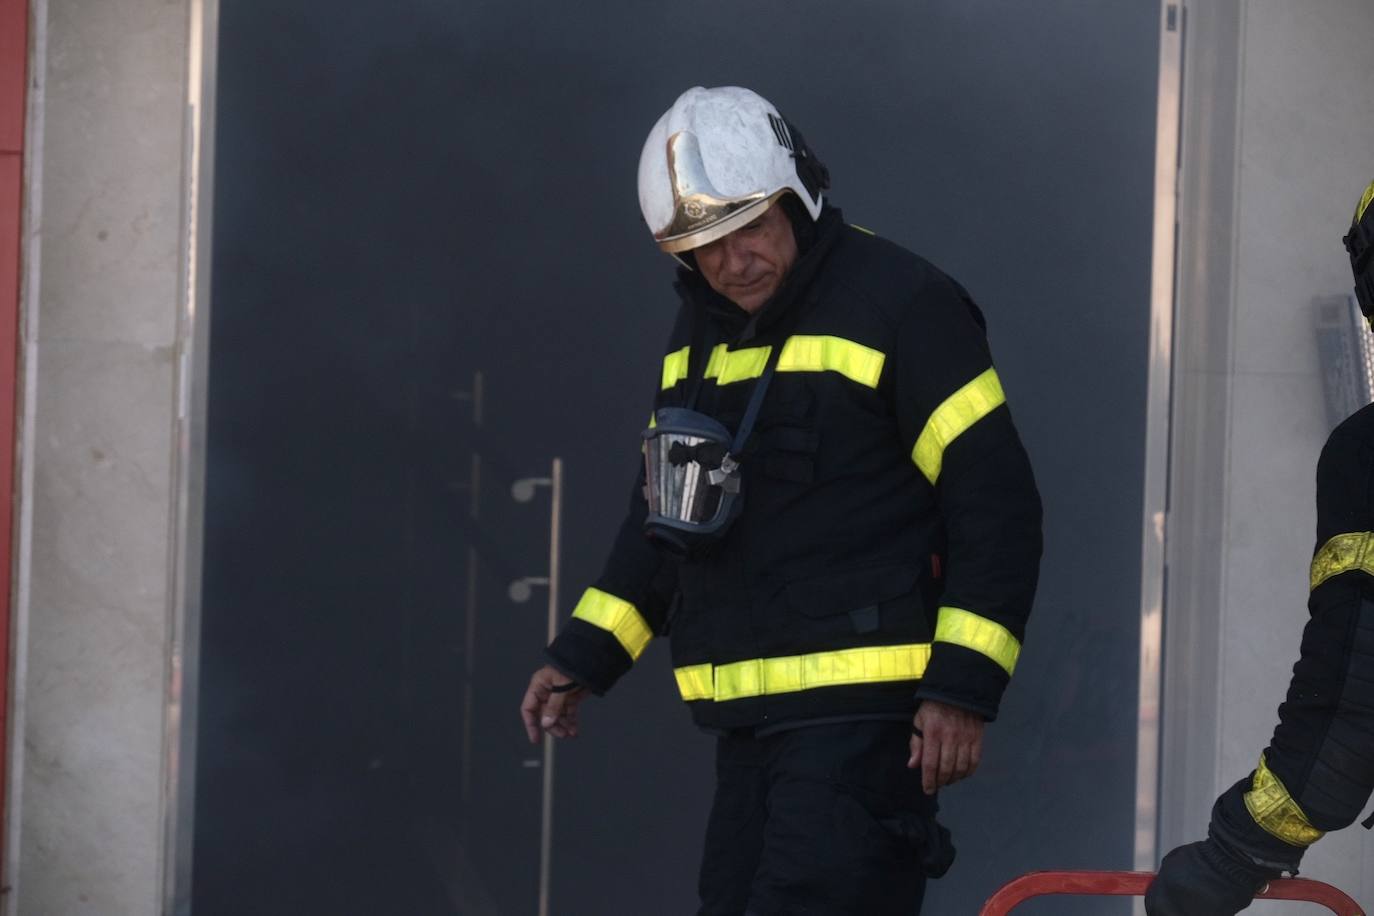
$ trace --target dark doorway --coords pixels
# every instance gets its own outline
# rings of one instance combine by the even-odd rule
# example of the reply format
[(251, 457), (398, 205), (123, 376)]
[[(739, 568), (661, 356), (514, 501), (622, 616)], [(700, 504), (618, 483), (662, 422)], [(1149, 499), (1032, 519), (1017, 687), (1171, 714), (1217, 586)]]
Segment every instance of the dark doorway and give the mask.
[[(671, 264), (647, 239), (633, 186), (641, 142), (655, 119), (686, 86), (732, 84), (754, 87), (789, 113), (830, 166), (845, 216), (927, 256), (966, 284), (988, 314), (994, 350), (1045, 497), (1047, 546), (1042, 588), (1025, 653), (978, 778), (942, 798), (961, 858), (931, 892), (927, 913), (971, 913), (1001, 882), (1033, 868), (1130, 868), (1134, 829), (1140, 540), (1159, 3), (767, 2), (631, 3), (243, 0), (221, 5), (207, 527), (194, 874), (195, 914), (535, 914), (537, 905), (541, 760), (519, 729), (515, 706), (544, 640), (543, 594), (513, 602), (510, 583), (547, 574), (548, 491), (518, 503), (510, 486), (566, 461), (562, 613), (600, 567), (630, 475), (672, 314)], [(663, 646), (654, 646), (615, 692), (586, 711), (585, 736), (558, 750), (551, 913), (561, 916), (690, 913), (711, 778), (711, 742), (693, 730), (676, 695)], [(1115, 913), (1108, 905), (1055, 903), (1026, 913)]]

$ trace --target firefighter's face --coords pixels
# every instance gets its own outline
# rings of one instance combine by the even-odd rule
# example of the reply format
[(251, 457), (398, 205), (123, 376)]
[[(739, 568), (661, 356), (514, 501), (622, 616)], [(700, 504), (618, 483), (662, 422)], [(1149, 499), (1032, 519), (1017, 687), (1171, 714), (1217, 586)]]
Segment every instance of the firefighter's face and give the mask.
[(756, 312), (778, 288), (797, 258), (798, 250), (790, 221), (781, 206), (773, 205), (759, 218), (718, 240), (694, 250), (697, 266), (711, 287), (747, 312)]

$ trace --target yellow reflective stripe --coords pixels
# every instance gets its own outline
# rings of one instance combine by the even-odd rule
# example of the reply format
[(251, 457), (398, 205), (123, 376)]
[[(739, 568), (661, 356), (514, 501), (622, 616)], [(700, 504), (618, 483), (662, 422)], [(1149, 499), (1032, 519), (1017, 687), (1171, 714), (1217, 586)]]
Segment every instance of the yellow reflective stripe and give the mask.
[(661, 380), (661, 389), (666, 390), (671, 388), (680, 381), (687, 377), (689, 364), (690, 346), (687, 346), (664, 356)]
[(1371, 183), (1364, 192), (1357, 207), (1355, 218), (1355, 222), (1360, 222), (1369, 206), (1374, 200), (1374, 183)]
[(944, 401), (932, 414), (918, 438), (912, 453), (912, 459), (933, 486), (936, 482), (941, 471), (945, 449), (960, 435), (1005, 401), (1005, 395), (995, 369), (989, 368)]
[(714, 347), (710, 353), (704, 373), (704, 378), (713, 378), (719, 376), (727, 358), (729, 353), (728, 345), (724, 344), (719, 344)]
[(1374, 576), (1374, 532), (1353, 532), (1338, 535), (1327, 541), (1314, 556), (1310, 571), (1310, 588), (1314, 590), (1326, 580), (1343, 573), (1358, 570)]
[(882, 352), (843, 338), (832, 336), (793, 336), (786, 341), (778, 361), (777, 372), (811, 372), (834, 371), (859, 384), (876, 389), (886, 356)]
[(999, 623), (963, 609), (945, 606), (940, 607), (934, 640), (962, 646), (984, 655), (1002, 667), (1009, 675), (1013, 673), (1022, 645), (1012, 633)]
[(1252, 787), (1244, 796), (1245, 805), (1255, 823), (1267, 832), (1290, 845), (1301, 847), (1309, 846), (1323, 836), (1324, 832), (1314, 827), (1278, 777), (1268, 769), (1265, 757), (1262, 753), (1252, 781)]
[[(777, 372), (811, 372), (834, 371), (865, 387), (876, 388), (885, 359), (885, 353), (836, 336), (793, 336), (786, 341), (779, 359)], [(731, 351), (727, 344), (718, 344), (712, 349), (704, 373), (704, 378), (715, 379), (719, 386), (761, 377), (772, 347), (763, 346)], [(660, 388), (667, 390), (686, 378), (689, 370), (690, 347), (684, 347), (664, 357)]]
[(705, 699), (712, 699), (714, 694), (713, 679), (713, 667), (710, 663), (677, 668), (674, 672), (680, 693), (685, 701), (691, 701)]
[(595, 588), (587, 588), (573, 612), (573, 618), (582, 620), (609, 632), (614, 636), (633, 660), (637, 660), (653, 637), (651, 629), (634, 605), (614, 595)]
[(850, 227), (860, 232), (870, 236), (876, 236), (875, 232), (865, 227), (851, 223)]
[(878, 683), (919, 679), (923, 674), (930, 658), (930, 644), (916, 644), (858, 648), (793, 656), (748, 660), (717, 666), (707, 664), (675, 669), (679, 687), (684, 700), (714, 700), (720, 702), (756, 696), (788, 693), (825, 687), (865, 683)]
[(727, 345), (721, 344), (713, 349), (705, 371), (705, 378), (715, 378), (719, 386), (760, 377), (765, 367), (771, 347), (757, 347), (734, 351), (730, 351)]

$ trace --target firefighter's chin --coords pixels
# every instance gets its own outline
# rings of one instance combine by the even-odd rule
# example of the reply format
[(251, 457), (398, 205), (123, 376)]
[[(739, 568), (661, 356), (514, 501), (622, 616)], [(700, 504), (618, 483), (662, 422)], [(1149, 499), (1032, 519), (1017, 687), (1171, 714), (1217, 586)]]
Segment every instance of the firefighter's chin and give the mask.
[(775, 278), (770, 274), (745, 283), (727, 283), (721, 292), (744, 311), (753, 313), (763, 306), (775, 291), (778, 285)]

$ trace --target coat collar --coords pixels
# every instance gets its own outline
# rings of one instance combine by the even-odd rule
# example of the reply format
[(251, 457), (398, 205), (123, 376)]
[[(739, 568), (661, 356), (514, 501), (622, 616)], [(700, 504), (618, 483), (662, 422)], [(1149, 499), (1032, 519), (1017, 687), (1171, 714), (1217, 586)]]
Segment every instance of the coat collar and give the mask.
[(827, 205), (817, 222), (815, 242), (800, 255), (775, 293), (757, 312), (750, 314), (711, 288), (699, 272), (680, 267), (674, 285), (687, 307), (704, 309), (708, 315), (724, 328), (734, 344), (742, 344), (761, 335), (815, 294), (815, 277), (839, 236), (844, 224), (840, 210)]

